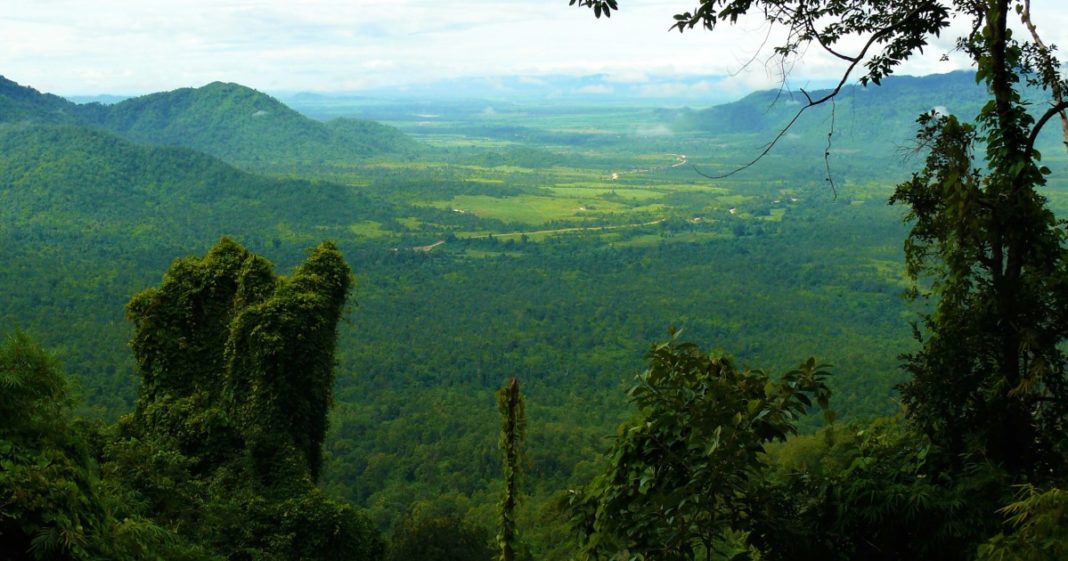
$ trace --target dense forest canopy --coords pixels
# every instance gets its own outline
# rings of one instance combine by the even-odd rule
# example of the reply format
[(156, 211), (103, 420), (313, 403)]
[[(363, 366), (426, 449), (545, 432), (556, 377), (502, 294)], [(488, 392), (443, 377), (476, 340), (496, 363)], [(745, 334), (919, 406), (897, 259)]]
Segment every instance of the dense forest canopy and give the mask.
[[(1068, 211), (1058, 111), (1063, 109), (1061, 67), (1023, 2), (708, 0), (675, 19), (677, 30), (714, 29), (750, 11), (793, 30), (776, 52), (789, 59), (810, 46), (836, 53), (846, 69), (838, 88), (785, 95), (765, 92), (704, 110), (564, 104), (519, 106), (392, 104), (334, 101), (329, 115), (380, 114), (387, 125), (354, 119), (317, 122), (252, 89), (220, 82), (101, 105), (79, 105), (0, 78), (0, 329), (9, 330), (0, 358), (0, 559), (590, 559), (1060, 559), (1068, 552), (1064, 489), (1068, 454), (1064, 343), (1068, 322), (1065, 230), (1054, 214)], [(976, 23), (958, 45), (978, 71), (912, 78), (891, 75), (953, 17)], [(920, 149), (904, 173), (897, 149), (911, 135)], [(612, 0), (577, 0), (600, 16), (625, 7)], [(1008, 30), (1013, 16), (1037, 27), (1018, 42)], [(861, 52), (841, 49), (847, 37), (860, 37)]]

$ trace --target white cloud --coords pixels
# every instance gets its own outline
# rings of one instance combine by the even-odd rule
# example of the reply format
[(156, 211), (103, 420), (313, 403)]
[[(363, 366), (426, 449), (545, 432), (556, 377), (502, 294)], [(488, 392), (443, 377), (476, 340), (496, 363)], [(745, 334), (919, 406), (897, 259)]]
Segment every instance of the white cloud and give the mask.
[(695, 83), (672, 82), (666, 83), (645, 85), (638, 88), (639, 94), (645, 97), (690, 97), (711, 92), (717, 85), (710, 81), (700, 81)]
[(642, 71), (634, 70), (629, 71), (624, 70), (622, 71), (615, 71), (606, 75), (604, 78), (604, 82), (612, 83), (631, 84), (648, 82), (649, 78), (647, 73)]
[[(589, 10), (567, 6), (567, 0), (543, 2), (502, 2), (490, 0), (109, 0), (0, 0), (0, 72), (19, 82), (57, 93), (140, 93), (223, 80), (243, 83), (264, 90), (336, 90), (424, 82), (447, 77), (521, 75), (533, 80), (543, 74), (605, 74), (605, 84), (643, 84), (649, 76), (738, 74), (715, 87), (733, 88), (738, 94), (779, 83), (778, 65), (759, 49), (770, 28), (756, 17), (709, 32), (697, 28), (682, 34), (668, 31), (673, 13), (692, 7), (674, 0), (621, 0), (621, 10), (610, 19), (595, 20)], [(938, 61), (963, 29), (959, 23), (916, 59), (903, 66), (901, 72), (919, 74), (966, 68), (969, 61), (955, 53), (947, 63)], [(1047, 42), (1068, 44), (1068, 13), (1058, 8), (1060, 0), (1033, 0), (1033, 12)], [(843, 62), (814, 48), (792, 71), (794, 85), (837, 77)], [(771, 28), (769, 46), (782, 39), (783, 30)]]
[(590, 85), (582, 87), (579, 90), (580, 93), (591, 94), (610, 94), (614, 92), (614, 88), (610, 86), (602, 84), (598, 84), (596, 85)]

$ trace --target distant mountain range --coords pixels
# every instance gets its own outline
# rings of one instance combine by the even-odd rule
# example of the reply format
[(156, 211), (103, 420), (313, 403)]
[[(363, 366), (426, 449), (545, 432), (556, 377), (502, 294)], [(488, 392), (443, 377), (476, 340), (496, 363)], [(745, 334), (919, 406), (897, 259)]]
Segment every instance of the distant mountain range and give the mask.
[(420, 149), (419, 144), (396, 129), (370, 121), (339, 119), (323, 122), (307, 118), (268, 95), (240, 85), (215, 82), (199, 88), (187, 88), (132, 98), (108, 105), (99, 103), (77, 104), (54, 95), (45, 94), (0, 77), (0, 122), (27, 122), (78, 125), (101, 129), (139, 143), (193, 148), (243, 167), (310, 161), (347, 161), (383, 155), (414, 153)]
[[(922, 113), (933, 111), (958, 115), (962, 120), (972, 122), (988, 98), (986, 89), (975, 81), (975, 72), (961, 71), (952, 73), (923, 76), (892, 76), (878, 85), (847, 85), (834, 101), (807, 110), (790, 130), (786, 142), (826, 142), (833, 121), (833, 142), (840, 147), (874, 146), (879, 150), (911, 145), (916, 133), (916, 118)], [(804, 92), (768, 90), (753, 93), (734, 102), (699, 110), (663, 111), (664, 118), (671, 121), (677, 129), (702, 131), (714, 134), (753, 134), (771, 138), (782, 129), (806, 102)], [(1033, 101), (1034, 112), (1042, 112), (1048, 105), (1047, 96), (1035, 89), (1024, 89), (1023, 95)], [(1058, 142), (1056, 127), (1046, 127), (1039, 144), (1047, 147)], [(827, 94), (829, 89), (806, 92), (815, 99)]]
[[(807, 109), (779, 142), (776, 150), (780, 155), (796, 149), (806, 154), (823, 151), (831, 132), (831, 153), (846, 159), (853, 158), (849, 165), (871, 165), (869, 158), (889, 158), (898, 160), (915, 146), (917, 119), (921, 114), (933, 111), (955, 115), (967, 122), (973, 122), (988, 98), (984, 86), (977, 84), (974, 71), (960, 71), (944, 74), (921, 76), (891, 76), (877, 86), (848, 85), (844, 87), (835, 100)], [(659, 111), (662, 119), (676, 131), (699, 132), (703, 134), (734, 136), (737, 140), (748, 138), (760, 146), (776, 137), (808, 100), (802, 91), (766, 90), (750, 94), (738, 100), (701, 110), (681, 109)], [(1047, 126), (1039, 137), (1038, 148), (1047, 156), (1062, 159), (1064, 155), (1059, 127)], [(1031, 113), (1037, 116), (1048, 107), (1048, 94), (1033, 88), (1025, 88), (1022, 95), (1032, 103)], [(807, 91), (813, 100), (824, 96), (829, 90)]]
[(739, 84), (727, 75), (627, 75), (591, 74), (576, 76), (564, 75), (469, 77), (433, 81), (428, 83), (366, 89), (357, 91), (332, 93), (278, 92), (279, 98), (294, 105), (315, 104), (332, 99), (357, 98), (391, 100), (449, 102), (475, 100), (488, 102), (539, 103), (553, 102), (610, 104), (615, 103), (675, 106), (686, 104), (706, 106), (710, 104), (726, 102), (738, 96)]
[[(933, 110), (955, 114), (970, 120), (985, 101), (985, 89), (975, 82), (974, 72), (962, 71), (952, 73), (919, 77), (907, 76), (891, 76), (878, 86), (849, 85), (843, 88), (834, 102), (808, 109), (791, 132), (804, 136), (812, 132), (818, 138), (825, 137), (833, 110), (836, 128), (866, 138), (874, 136), (896, 136), (902, 133), (911, 134), (916, 117), (921, 113)], [(753, 93), (739, 100), (698, 111), (688, 112), (689, 125), (700, 130), (717, 133), (760, 133), (775, 132), (785, 125), (807, 101), (802, 91), (766, 90)], [(830, 90), (817, 90), (807, 92), (814, 100), (823, 97)]]

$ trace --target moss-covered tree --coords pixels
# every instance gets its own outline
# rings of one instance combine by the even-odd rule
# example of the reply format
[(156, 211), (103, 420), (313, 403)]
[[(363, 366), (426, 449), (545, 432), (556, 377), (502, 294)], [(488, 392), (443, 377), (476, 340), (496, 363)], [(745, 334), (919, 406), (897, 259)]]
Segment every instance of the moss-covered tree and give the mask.
[[(322, 466), (322, 447), (331, 399), (336, 331), (353, 280), (350, 269), (333, 243), (320, 244), (288, 278), (274, 275), (270, 263), (225, 237), (204, 258), (179, 258), (165, 274), (162, 285), (134, 296), (126, 311), (136, 330), (132, 343), (143, 384), (135, 413), (120, 422), (125, 437), (111, 448), (113, 464), (150, 504), (149, 509), (185, 534), (208, 543), (220, 554), (285, 559), (378, 558), (384, 549), (377, 532), (366, 518), (324, 496), (314, 485)], [(153, 453), (145, 455), (139, 450), (145, 442)], [(158, 473), (171, 473), (167, 480), (159, 480)]]

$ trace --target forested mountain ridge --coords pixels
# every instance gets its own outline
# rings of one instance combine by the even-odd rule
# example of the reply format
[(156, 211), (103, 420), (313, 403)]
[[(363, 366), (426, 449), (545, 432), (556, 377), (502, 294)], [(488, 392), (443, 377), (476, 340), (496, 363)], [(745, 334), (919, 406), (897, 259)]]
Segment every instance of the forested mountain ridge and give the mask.
[[(968, 115), (974, 113), (984, 102), (984, 88), (976, 84), (974, 71), (959, 71), (950, 73), (921, 76), (891, 76), (878, 86), (846, 85), (835, 102), (836, 126), (839, 134), (867, 138), (888, 135), (887, 123), (895, 124), (889, 134), (912, 133), (914, 119), (919, 114), (936, 108), (941, 112)], [(722, 133), (766, 133), (779, 131), (806, 101), (805, 93), (795, 88), (756, 91), (736, 101), (688, 113), (683, 116), (685, 124), (704, 131)], [(825, 138), (832, 105), (828, 104), (809, 110), (790, 131), (797, 135), (818, 141)], [(814, 100), (830, 92), (824, 89), (807, 92)]]
[[(777, 153), (810, 148), (817, 154), (827, 147), (832, 156), (842, 156), (838, 162), (848, 165), (848, 156), (861, 154), (866, 157), (897, 158), (915, 148), (916, 117), (931, 112), (969, 117), (979, 112), (986, 100), (984, 87), (976, 83), (974, 71), (957, 71), (948, 73), (920, 76), (890, 76), (879, 85), (862, 86), (854, 84), (845, 86), (834, 101), (808, 108), (778, 143)], [(676, 129), (682, 131), (695, 130), (711, 134), (754, 135), (763, 144), (783, 130), (807, 101), (804, 93), (795, 87), (782, 90), (765, 90), (752, 93), (736, 101), (698, 110), (683, 110), (665, 114)], [(1050, 151), (1061, 146), (1053, 127), (1043, 131), (1037, 144), (1041, 151), (1059, 157), (1063, 151)], [(1037, 117), (1047, 107), (1040, 92), (1032, 87), (1023, 87), (1022, 94), (1031, 101), (1029, 111)], [(813, 90), (806, 93), (815, 100), (827, 95), (830, 90)]]
[(50, 94), (44, 94), (32, 88), (20, 85), (0, 75), (0, 122), (36, 121), (41, 122), (57, 122), (70, 123), (78, 120), (79, 106), (61, 97)]
[(327, 222), (338, 218), (342, 207), (349, 217), (363, 205), (361, 197), (350, 189), (334, 185), (293, 180), (276, 180), (240, 171), (214, 157), (187, 148), (143, 146), (100, 131), (72, 125), (34, 124), (0, 124), (0, 198), (5, 202), (0, 221), (18, 227), (40, 224), (44, 217), (64, 216), (63, 227), (76, 228), (92, 225), (95, 230), (115, 228), (152, 227), (154, 219), (166, 222), (182, 219), (180, 209), (197, 209), (198, 221), (182, 225), (210, 232), (219, 227), (240, 229), (242, 218), (260, 217), (281, 220), (298, 208)]
[(349, 161), (384, 155), (407, 155), (421, 150), (419, 144), (396, 129), (373, 122), (349, 119), (336, 119), (325, 123), (305, 117), (270, 96), (238, 84), (215, 82), (199, 88), (185, 88), (133, 98), (111, 105), (96, 103), (78, 105), (0, 77), (0, 122), (22, 121), (64, 123), (94, 127), (117, 134), (135, 142), (193, 148), (243, 167), (259, 167), (300, 162)]
[(307, 118), (267, 95), (238, 84), (215, 82), (199, 88), (186, 88), (129, 99), (111, 106), (91, 105), (91, 123), (136, 141), (167, 145), (179, 145), (198, 149), (231, 162), (270, 164), (291, 161), (315, 161), (357, 159), (384, 154), (395, 154), (415, 151), (419, 145), (395, 129), (375, 123), (337, 120), (324, 123)]

